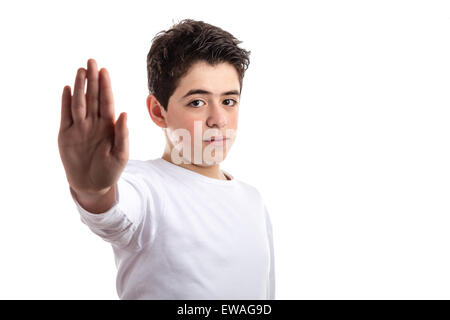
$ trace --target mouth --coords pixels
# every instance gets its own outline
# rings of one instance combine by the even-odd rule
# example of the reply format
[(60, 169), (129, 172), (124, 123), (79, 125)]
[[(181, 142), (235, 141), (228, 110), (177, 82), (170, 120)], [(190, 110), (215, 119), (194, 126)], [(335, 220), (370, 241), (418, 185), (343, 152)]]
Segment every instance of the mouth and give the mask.
[(202, 140), (208, 144), (221, 145), (222, 145), (227, 141), (225, 140), (229, 140), (229, 138), (224, 136), (218, 136), (216, 137), (214, 136), (209, 139), (204, 140)]

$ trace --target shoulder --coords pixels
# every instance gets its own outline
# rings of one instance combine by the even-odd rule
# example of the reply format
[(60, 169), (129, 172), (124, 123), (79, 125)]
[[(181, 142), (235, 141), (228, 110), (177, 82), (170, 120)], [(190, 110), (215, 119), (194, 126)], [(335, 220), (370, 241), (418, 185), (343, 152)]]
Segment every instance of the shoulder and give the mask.
[(249, 200), (251, 199), (253, 202), (257, 203), (260, 208), (264, 210), (266, 217), (268, 214), (268, 210), (266, 204), (265, 198), (258, 188), (252, 184), (241, 180), (237, 180), (237, 186), (238, 184), (240, 188), (242, 188), (241, 192), (244, 192)]
[(147, 180), (152, 181), (159, 180), (160, 176), (159, 172), (154, 164), (154, 161), (150, 160), (138, 160), (130, 159), (127, 164), (123, 172), (127, 176), (132, 176), (137, 178), (141, 180)]
[(164, 173), (157, 165), (157, 161), (153, 160), (140, 160), (130, 159), (127, 164), (123, 172), (122, 177), (123, 179), (135, 181), (140, 185), (148, 189), (160, 192), (165, 184), (164, 181)]
[(154, 207), (152, 211), (159, 210), (163, 211), (166, 200), (166, 196), (164, 186), (164, 180), (156, 167), (152, 164), (152, 160), (138, 160), (130, 159), (127, 164), (121, 176), (122, 183), (126, 183), (146, 198), (150, 200), (150, 206)]
[(146, 161), (130, 159), (128, 161), (124, 170), (124, 172), (135, 174), (137, 174), (145, 172)]
[(242, 181), (243, 180), (236, 179), (236, 183), (239, 188), (243, 190), (241, 191), (244, 192), (253, 199), (259, 201), (259, 202), (263, 202), (263, 198), (261, 193), (260, 192), (257, 187), (250, 183)]

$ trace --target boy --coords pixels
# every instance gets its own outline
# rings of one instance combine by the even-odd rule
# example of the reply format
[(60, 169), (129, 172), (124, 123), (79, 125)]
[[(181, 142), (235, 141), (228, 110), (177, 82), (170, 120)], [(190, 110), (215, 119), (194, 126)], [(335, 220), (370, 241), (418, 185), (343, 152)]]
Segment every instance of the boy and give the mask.
[[(118, 270), (116, 286), (120, 299), (274, 299), (275, 285), (272, 227), (268, 213), (259, 192), (253, 187), (236, 179), (229, 173), (220, 169), (220, 164), (234, 140), (237, 127), (239, 102), (244, 73), (249, 64), (249, 52), (238, 47), (239, 41), (226, 31), (201, 21), (185, 19), (167, 31), (158, 33), (155, 37), (147, 57), (148, 81), (150, 93), (147, 99), (147, 106), (151, 120), (165, 131), (166, 146), (162, 157), (148, 161), (129, 160), (127, 117), (123, 112), (115, 122), (113, 98), (108, 71), (103, 68), (98, 71), (96, 61), (89, 58), (86, 69), (78, 69), (72, 97), (70, 86), (63, 87), (61, 121), (58, 144), (71, 194), (83, 222), (94, 232), (112, 245)], [(83, 93), (87, 77), (87, 93)]]

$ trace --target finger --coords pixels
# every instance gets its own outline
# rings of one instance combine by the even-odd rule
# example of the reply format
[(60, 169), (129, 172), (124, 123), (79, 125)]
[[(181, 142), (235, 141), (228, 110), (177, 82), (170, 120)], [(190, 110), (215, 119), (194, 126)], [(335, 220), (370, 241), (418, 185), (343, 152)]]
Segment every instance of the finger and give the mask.
[(86, 111), (86, 104), (84, 91), (86, 74), (86, 70), (83, 68), (79, 68), (77, 74), (75, 81), (74, 89), (71, 108), (72, 110), (72, 115), (74, 123), (79, 122), (85, 119)]
[(114, 102), (112, 90), (111, 83), (108, 71), (104, 68), (102, 68), (99, 73), (100, 83), (100, 107), (99, 105), (100, 116), (105, 119), (113, 121), (115, 120), (114, 111)]
[(87, 63), (87, 92), (86, 96), (87, 108), (87, 112), (86, 117), (98, 117), (99, 115), (98, 107), (99, 101), (99, 79), (97, 63), (94, 59), (89, 59)]
[(124, 111), (119, 117), (115, 124), (114, 131), (114, 146), (112, 152), (117, 158), (125, 162), (128, 158), (129, 151), (128, 127), (127, 126), (127, 115)]
[(65, 86), (63, 90), (62, 96), (61, 109), (61, 118), (60, 129), (61, 131), (66, 129), (71, 126), (73, 122), (72, 118), (71, 109), (71, 90), (70, 86)]

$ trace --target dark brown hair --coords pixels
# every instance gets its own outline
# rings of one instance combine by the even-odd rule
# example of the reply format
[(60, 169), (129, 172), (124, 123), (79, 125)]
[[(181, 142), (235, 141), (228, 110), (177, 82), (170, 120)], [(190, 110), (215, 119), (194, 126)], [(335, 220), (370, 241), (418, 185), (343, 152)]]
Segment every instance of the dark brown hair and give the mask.
[(244, 50), (237, 45), (243, 42), (238, 40), (233, 35), (225, 31), (220, 28), (201, 21), (197, 21), (190, 19), (185, 19), (174, 25), (168, 31), (160, 31), (152, 40), (152, 45), (147, 56), (147, 64), (148, 86), (150, 93), (153, 93), (163, 108), (167, 111), (169, 98), (173, 93), (178, 85), (179, 79), (183, 77), (194, 63), (202, 60), (207, 62), (212, 65), (223, 62), (227, 62), (234, 66), (239, 74), (240, 90), (242, 92), (242, 82), (245, 72), (250, 64), (249, 57), (251, 51)]

